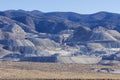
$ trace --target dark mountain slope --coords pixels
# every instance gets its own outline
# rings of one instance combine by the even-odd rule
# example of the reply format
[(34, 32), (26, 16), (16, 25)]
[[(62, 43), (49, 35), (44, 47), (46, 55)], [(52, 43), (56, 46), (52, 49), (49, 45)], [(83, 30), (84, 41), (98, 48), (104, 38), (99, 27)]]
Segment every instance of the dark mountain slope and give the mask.
[(64, 19), (62, 18), (75, 22), (77, 22), (84, 26), (88, 26), (92, 29), (98, 27), (98, 26), (102, 26), (108, 29), (114, 29), (119, 31), (119, 27), (117, 26), (120, 26), (119, 22), (120, 24), (120, 14), (105, 12), (99, 12), (94, 14), (84, 15), (79, 14), (70, 12), (64, 13), (66, 12), (54, 12), (50, 13), (47, 13), (44, 15), (49, 16), (60, 18)]

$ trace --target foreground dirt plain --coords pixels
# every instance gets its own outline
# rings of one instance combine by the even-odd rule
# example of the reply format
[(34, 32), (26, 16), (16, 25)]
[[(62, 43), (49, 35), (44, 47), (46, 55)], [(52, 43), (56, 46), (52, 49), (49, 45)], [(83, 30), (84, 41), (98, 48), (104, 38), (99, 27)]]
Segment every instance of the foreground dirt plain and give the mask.
[(40, 63), (36, 62), (38, 63), (30, 62), (9, 62), (4, 61), (0, 62), (0, 79), (116, 79), (120, 80), (120, 74), (105, 73), (97, 72), (96, 72), (90, 69), (95, 68), (105, 68), (120, 69), (120, 66), (109, 66), (93, 65), (89, 65), (77, 64), (73, 63), (75, 64), (70, 64), (54, 63)]

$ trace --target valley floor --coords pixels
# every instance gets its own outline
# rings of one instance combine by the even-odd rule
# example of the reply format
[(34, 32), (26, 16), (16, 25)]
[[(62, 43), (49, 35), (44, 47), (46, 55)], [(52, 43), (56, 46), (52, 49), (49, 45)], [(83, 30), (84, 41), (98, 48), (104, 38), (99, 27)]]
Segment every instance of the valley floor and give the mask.
[(91, 65), (75, 64), (70, 64), (54, 63), (42, 63), (26, 62), (9, 62), (4, 61), (0, 62), (0, 79), (120, 79), (120, 74), (107, 73), (97, 72), (96, 72), (91, 69), (96, 68), (107, 68), (116, 69), (120, 69), (120, 67), (118, 66), (107, 66), (95, 65)]

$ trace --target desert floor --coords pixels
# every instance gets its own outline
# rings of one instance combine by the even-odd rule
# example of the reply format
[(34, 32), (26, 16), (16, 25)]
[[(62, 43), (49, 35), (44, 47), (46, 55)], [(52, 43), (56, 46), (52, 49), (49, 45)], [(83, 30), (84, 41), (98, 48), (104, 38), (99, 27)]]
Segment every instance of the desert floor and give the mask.
[(107, 66), (95, 65), (91, 65), (75, 64), (71, 64), (55, 63), (46, 63), (30, 62), (11, 62), (1, 61), (0, 64), (0, 79), (120, 79), (120, 74), (106, 73), (96, 72), (90, 69), (95, 68), (105, 68), (120, 69), (120, 66)]

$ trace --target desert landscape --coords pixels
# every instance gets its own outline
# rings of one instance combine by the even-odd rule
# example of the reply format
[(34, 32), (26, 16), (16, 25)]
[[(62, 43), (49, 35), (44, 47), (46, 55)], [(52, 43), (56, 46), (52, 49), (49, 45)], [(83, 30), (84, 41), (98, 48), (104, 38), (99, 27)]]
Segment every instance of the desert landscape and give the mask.
[(120, 67), (118, 66), (110, 66), (94, 65), (87, 65), (72, 63), (74, 64), (70, 63), (69, 64), (65, 63), (45, 63), (33, 62), (35, 63), (31, 62), (13, 62), (5, 61), (1, 61), (0, 64), (0, 79), (4, 79), (4, 80), (8, 79), (9, 80), (9, 79), (14, 80), (20, 80), (18, 79), (23, 80), (32, 80), (36, 79), (34, 80), (45, 79), (56, 79), (54, 80), (61, 79), (82, 79), (80, 80), (84, 79), (87, 80), (85, 79), (99, 80), (97, 79), (106, 80), (113, 80), (111, 79), (115, 80), (120, 79), (120, 74), (118, 73), (114, 73), (104, 72), (106, 71), (102, 72), (97, 72), (94, 70), (92, 69), (102, 69), (100, 68), (109, 69), (120, 69)]
[(120, 80), (120, 7), (120, 0), (115, 0), (117, 1), (111, 0), (9, 0), (1, 0), (0, 5), (1, 5), (0, 10), (0, 80)]

